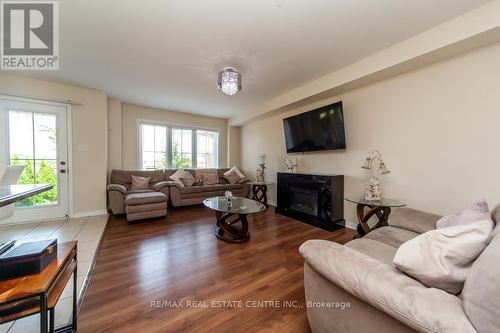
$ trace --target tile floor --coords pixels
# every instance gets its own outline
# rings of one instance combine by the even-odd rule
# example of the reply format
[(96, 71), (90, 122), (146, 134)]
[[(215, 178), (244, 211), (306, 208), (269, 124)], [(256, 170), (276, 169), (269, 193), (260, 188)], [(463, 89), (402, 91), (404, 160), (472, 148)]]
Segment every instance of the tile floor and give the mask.
[[(66, 219), (9, 226), (4, 226), (0, 225), (0, 241), (16, 239), (19, 242), (25, 242), (55, 238), (60, 242), (78, 240), (78, 271), (77, 275), (78, 291), (78, 298), (81, 294), (84, 282), (88, 277), (89, 269), (97, 249), (98, 243), (104, 231), (108, 215), (102, 215), (89, 217), (70, 219)], [(70, 322), (72, 307), (72, 289), (73, 281), (71, 278), (56, 306), (55, 315), (55, 323), (56, 327)], [(34, 333), (39, 331), (39, 315), (34, 315), (16, 321), (0, 325), (0, 333)]]

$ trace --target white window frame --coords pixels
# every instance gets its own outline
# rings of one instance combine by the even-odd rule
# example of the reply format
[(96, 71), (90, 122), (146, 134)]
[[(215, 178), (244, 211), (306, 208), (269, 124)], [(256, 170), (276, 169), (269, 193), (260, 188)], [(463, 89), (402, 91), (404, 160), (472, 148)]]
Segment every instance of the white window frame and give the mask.
[(191, 150), (192, 169), (197, 169), (197, 131), (209, 131), (217, 133), (217, 147), (214, 160), (215, 160), (216, 164), (214, 168), (219, 168), (220, 133), (219, 129), (215, 128), (188, 126), (180, 124), (160, 122), (158, 121), (143, 120), (139, 119), (137, 122), (137, 142), (138, 146), (137, 152), (138, 170), (142, 170), (143, 161), (142, 156), (142, 134), (141, 127), (142, 125), (163, 126), (167, 128), (167, 136), (166, 140), (167, 148), (167, 162), (166, 169), (172, 169), (172, 128), (192, 131), (192, 152)]

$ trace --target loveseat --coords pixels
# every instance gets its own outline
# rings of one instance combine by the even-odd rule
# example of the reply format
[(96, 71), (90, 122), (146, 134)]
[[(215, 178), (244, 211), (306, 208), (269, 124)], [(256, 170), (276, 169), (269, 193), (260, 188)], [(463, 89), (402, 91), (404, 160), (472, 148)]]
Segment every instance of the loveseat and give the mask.
[(500, 209), (498, 205), (492, 212), (492, 220), (497, 223), (493, 230), (492, 239), (487, 247), (473, 263), (462, 290), (457, 296), (437, 288), (428, 287), (394, 267), (393, 259), (400, 245), (422, 233), (436, 228), (436, 223), (440, 216), (408, 208), (395, 209), (388, 219), (389, 226), (376, 229), (362, 238), (353, 240), (343, 245), (323, 240), (310, 240), (301, 245), (300, 252), (305, 259), (304, 274), (307, 314), (310, 326), (314, 333), (333, 332), (368, 332), (372, 333), (401, 332), (481, 333), (500, 332), (500, 264)]

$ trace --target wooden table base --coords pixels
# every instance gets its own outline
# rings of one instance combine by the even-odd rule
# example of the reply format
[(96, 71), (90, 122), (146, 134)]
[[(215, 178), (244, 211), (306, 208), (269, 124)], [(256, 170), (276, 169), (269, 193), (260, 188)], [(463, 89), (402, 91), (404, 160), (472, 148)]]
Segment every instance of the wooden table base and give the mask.
[[(248, 230), (248, 222), (245, 214), (224, 213), (216, 211), (217, 224), (214, 229), (214, 232), (217, 238), (226, 242), (231, 243), (242, 243), (248, 241), (250, 237)], [(235, 227), (239, 224), (239, 227)]]
[(268, 207), (267, 198), (267, 185), (265, 184), (252, 184), (252, 199), (261, 203)]
[[(357, 203), (357, 214), (359, 225), (358, 223), (357, 229), (358, 235), (355, 236), (355, 238), (363, 237), (370, 232), (380, 227), (388, 225), (387, 221), (391, 211), (391, 207), (375, 206), (371, 206)], [(377, 216), (378, 222), (371, 228), (368, 223), (369, 219), (374, 216)]]

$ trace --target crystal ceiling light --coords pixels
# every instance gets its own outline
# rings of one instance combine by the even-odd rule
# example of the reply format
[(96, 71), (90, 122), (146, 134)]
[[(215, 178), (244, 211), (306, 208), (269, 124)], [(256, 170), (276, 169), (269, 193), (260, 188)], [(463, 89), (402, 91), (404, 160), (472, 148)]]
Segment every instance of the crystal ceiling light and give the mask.
[(241, 74), (239, 73), (233, 68), (226, 68), (218, 74), (218, 88), (224, 93), (231, 96), (237, 93), (242, 87)]

